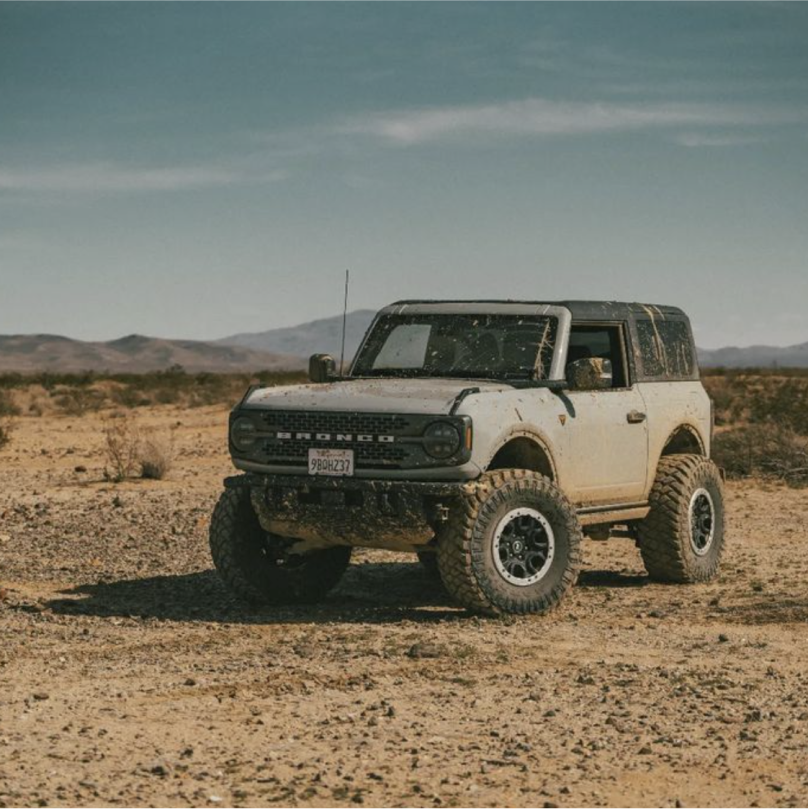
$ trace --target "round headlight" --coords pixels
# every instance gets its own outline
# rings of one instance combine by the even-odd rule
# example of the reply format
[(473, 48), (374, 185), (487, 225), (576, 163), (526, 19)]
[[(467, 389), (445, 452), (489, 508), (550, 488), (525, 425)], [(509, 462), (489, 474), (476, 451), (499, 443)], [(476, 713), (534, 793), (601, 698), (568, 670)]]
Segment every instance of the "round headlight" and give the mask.
[(249, 418), (239, 418), (234, 421), (231, 430), (231, 439), (234, 446), (240, 450), (248, 450), (253, 447), (257, 440), (256, 432), (257, 432), (255, 424)]
[(460, 447), (461, 439), (459, 431), (451, 424), (444, 422), (435, 422), (428, 427), (424, 434), (424, 446), (427, 453), (433, 457), (441, 459), (449, 458), (457, 452)]

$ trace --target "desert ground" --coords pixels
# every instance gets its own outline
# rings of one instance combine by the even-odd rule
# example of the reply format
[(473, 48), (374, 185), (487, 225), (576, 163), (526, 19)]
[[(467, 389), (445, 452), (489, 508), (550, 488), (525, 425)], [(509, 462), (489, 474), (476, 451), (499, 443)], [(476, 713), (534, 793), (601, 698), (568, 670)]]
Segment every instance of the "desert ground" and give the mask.
[(230, 467), (226, 451), (226, 408), (218, 405), (187, 409), (167, 405), (137, 409), (139, 424), (174, 433), (175, 463), (166, 479), (111, 483), (105, 479), (101, 415), (19, 417), (0, 465), (0, 806), (229, 805), (370, 806), (807, 805), (808, 790), (808, 490), (746, 481), (728, 483), (728, 550), (720, 579), (706, 586), (666, 586), (649, 583), (634, 545), (629, 540), (586, 541), (586, 564), (576, 589), (556, 613), (503, 621), (470, 617), (452, 604), (435, 581), (409, 556), (359, 551), (341, 585), (320, 606), (249, 611), (229, 597), (212, 571), (206, 543), (209, 515)]

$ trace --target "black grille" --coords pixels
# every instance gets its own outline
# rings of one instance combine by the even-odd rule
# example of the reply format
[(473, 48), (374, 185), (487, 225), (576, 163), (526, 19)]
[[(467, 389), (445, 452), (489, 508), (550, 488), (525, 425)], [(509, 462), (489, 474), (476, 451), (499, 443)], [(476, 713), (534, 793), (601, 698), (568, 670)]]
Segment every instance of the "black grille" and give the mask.
[[(392, 414), (372, 414), (329, 412), (282, 411), (264, 411), (260, 417), (264, 429), (273, 433), (290, 433), (293, 437), (289, 439), (268, 438), (263, 441), (261, 454), (265, 462), (307, 464), (309, 448), (329, 448), (350, 449), (354, 450), (356, 468), (371, 468), (394, 467), (423, 463), (426, 457), (420, 442), (398, 443), (394, 442), (358, 441), (358, 435), (372, 436), (376, 440), (378, 436), (411, 437), (420, 435), (423, 424), (414, 417)], [(336, 441), (337, 434), (353, 436), (351, 441)], [(332, 436), (332, 440), (318, 440), (314, 436), (325, 433)], [(311, 438), (297, 438), (298, 433), (310, 434)]]
[(327, 432), (335, 433), (392, 434), (405, 432), (412, 426), (413, 420), (401, 415), (312, 412), (268, 411), (262, 414), (262, 418), (267, 427), (277, 431)]

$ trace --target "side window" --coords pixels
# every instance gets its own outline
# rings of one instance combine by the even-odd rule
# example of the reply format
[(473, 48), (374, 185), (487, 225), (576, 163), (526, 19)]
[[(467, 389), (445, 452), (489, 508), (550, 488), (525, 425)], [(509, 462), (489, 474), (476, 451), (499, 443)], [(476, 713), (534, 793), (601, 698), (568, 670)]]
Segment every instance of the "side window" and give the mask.
[(650, 378), (677, 379), (689, 379), (694, 375), (695, 367), (690, 334), (687, 324), (684, 320), (663, 320), (637, 319), (636, 324), (643, 375)]
[(609, 359), (612, 364), (613, 379), (612, 388), (623, 388), (628, 386), (625, 362), (622, 334), (622, 327), (618, 325), (579, 325), (573, 324), (571, 330), (567, 358), (567, 365), (577, 360), (587, 358), (598, 358)]

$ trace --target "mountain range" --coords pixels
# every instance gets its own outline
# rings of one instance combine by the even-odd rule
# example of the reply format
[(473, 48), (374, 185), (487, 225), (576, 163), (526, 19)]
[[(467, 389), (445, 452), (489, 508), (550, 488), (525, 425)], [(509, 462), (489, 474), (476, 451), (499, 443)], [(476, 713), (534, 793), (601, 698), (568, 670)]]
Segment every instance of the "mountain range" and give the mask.
[(712, 350), (699, 350), (699, 361), (702, 367), (725, 367), (730, 368), (753, 367), (777, 367), (804, 368), (808, 367), (808, 342), (784, 347), (757, 345), (745, 347), (728, 347)]
[(0, 335), (0, 372), (18, 372), (29, 373), (46, 371), (68, 373), (91, 371), (118, 373), (137, 373), (166, 369), (178, 365), (190, 372), (230, 372), (260, 370), (302, 369), (306, 363), (300, 357), (280, 355), (268, 352), (201, 341), (160, 339), (138, 335), (131, 335), (109, 342), (87, 342), (56, 335), (36, 334), (32, 335)]
[[(289, 354), (307, 357), (314, 353), (329, 353), (338, 360), (340, 356), (343, 318), (339, 316), (316, 320), (296, 326), (258, 332), (237, 334), (217, 341), (218, 344), (240, 347), (282, 354)], [(346, 318), (345, 357), (347, 363), (354, 356), (364, 335), (376, 314), (373, 309), (351, 311)]]
[[(342, 315), (289, 327), (237, 334), (213, 341), (173, 340), (134, 335), (106, 342), (87, 342), (56, 335), (0, 335), (0, 372), (80, 371), (139, 372), (159, 370), (179, 365), (190, 372), (245, 372), (263, 370), (296, 370), (305, 368), (307, 357), (313, 353), (330, 353), (339, 361), (341, 347)], [(808, 343), (783, 347), (759, 345), (745, 347), (730, 347), (698, 351), (701, 367), (789, 367), (808, 368)], [(357, 310), (346, 315), (345, 363), (352, 358), (375, 314), (374, 310)]]

